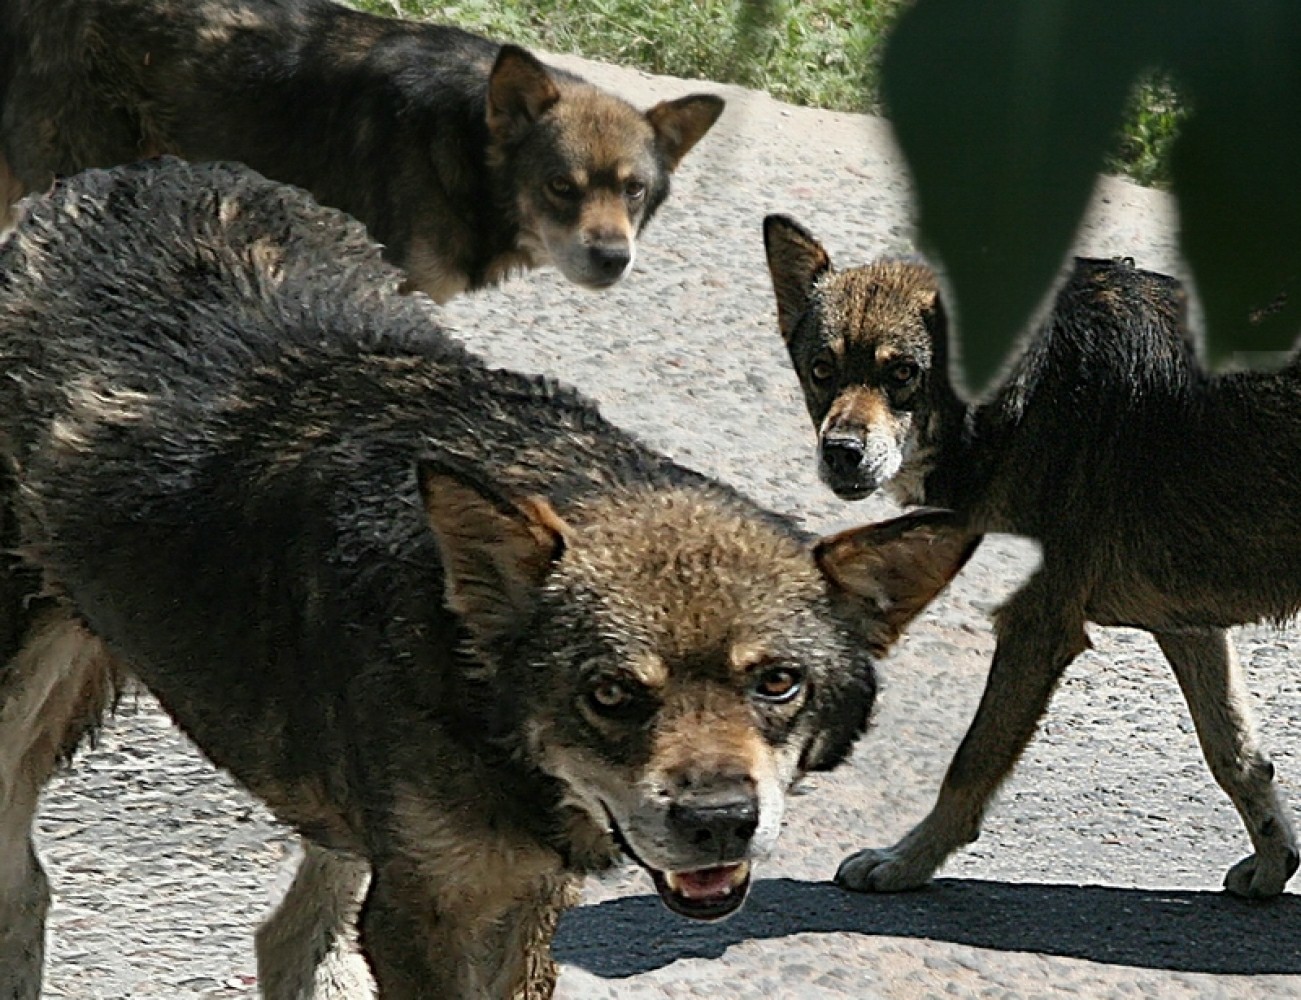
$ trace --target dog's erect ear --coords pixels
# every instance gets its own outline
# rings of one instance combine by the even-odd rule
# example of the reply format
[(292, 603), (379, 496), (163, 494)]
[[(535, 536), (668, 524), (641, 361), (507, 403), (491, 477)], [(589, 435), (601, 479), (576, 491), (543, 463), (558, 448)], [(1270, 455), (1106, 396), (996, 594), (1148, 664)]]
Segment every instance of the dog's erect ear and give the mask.
[(807, 309), (815, 284), (820, 277), (831, 269), (830, 259), (823, 247), (810, 233), (791, 218), (784, 215), (768, 215), (764, 221), (764, 239), (768, 265), (777, 304), (779, 328), (784, 340), (789, 344), (799, 319)]
[(518, 46), (508, 44), (502, 46), (489, 76), (488, 86), (487, 119), (490, 131), (497, 137), (528, 127), (560, 99), (560, 92), (546, 67), (528, 51)]
[(981, 538), (964, 528), (953, 512), (923, 508), (887, 521), (845, 531), (820, 540), (814, 548), (815, 560), (833, 587), (864, 602), (872, 619), (869, 631), (871, 652), (879, 657), (888, 651), (907, 624), (931, 602), (965, 564)]
[(699, 94), (659, 103), (646, 112), (646, 117), (655, 131), (657, 142), (671, 170), (675, 170), (685, 155), (710, 129), (723, 111), (725, 104), (723, 99), (713, 95)]
[(529, 498), (517, 502), (506, 497), (473, 470), (439, 456), (420, 460), (416, 471), (425, 509), (441, 551), (447, 604), (480, 641), (506, 633), (529, 614), (540, 583), (564, 551), (567, 526), (543, 498)]

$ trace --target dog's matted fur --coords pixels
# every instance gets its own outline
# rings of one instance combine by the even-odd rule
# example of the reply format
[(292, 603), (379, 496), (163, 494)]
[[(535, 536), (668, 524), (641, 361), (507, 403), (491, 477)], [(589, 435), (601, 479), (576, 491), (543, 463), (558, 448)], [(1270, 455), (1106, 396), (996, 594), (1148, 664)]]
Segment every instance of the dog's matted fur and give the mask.
[(36, 203), (0, 252), (0, 416), (11, 542), (23, 561), (10, 569), (14, 642), (0, 676), (0, 996), (35, 996), (47, 889), (28, 837), (35, 797), (54, 763), (94, 721), (120, 673), (139, 677), (201, 748), (309, 839), (308, 857), (282, 908), (258, 935), (260, 978), (270, 997), (309, 996), (354, 892), (371, 875), (359, 920), (360, 942), (383, 998), (547, 997), (553, 986), (550, 935), (582, 872), (610, 865), (621, 848), (648, 870), (667, 905), (692, 918), (724, 917), (744, 901), (752, 864), (775, 844), (787, 786), (803, 771), (835, 765), (864, 726), (874, 697), (873, 661), (965, 558), (934, 512), (817, 541), (723, 485), (675, 465), (607, 423), (578, 395), (543, 379), (488, 368), (433, 330), (433, 305), (407, 296), (357, 224), (241, 167), (167, 160), (76, 176)]
[(671, 172), (720, 115), (724, 101), (708, 94), (661, 102), (645, 113), (568, 73), (546, 67), (525, 50), (447, 27), (367, 14), (326, 0), (0, 0), (0, 231), (20, 194), (47, 190), (54, 177), (168, 152), (197, 160), (237, 160), (276, 180), (298, 185), (366, 223), (388, 258), (408, 271), (409, 287), (441, 299), (498, 281), (511, 271), (553, 262), (569, 280), (597, 289), (614, 283), (632, 267), (636, 236), (667, 195)]
[(820, 474), (840, 497), (855, 500), (883, 486), (902, 503), (950, 507), (970, 533), (1011, 532), (1039, 540), (1043, 566), (997, 614), (997, 646), (983, 698), (928, 817), (894, 847), (855, 854), (839, 870), (840, 883), (859, 890), (898, 890), (922, 885), (952, 851), (975, 838), (988, 802), (1027, 744), (1063, 670), (1088, 645), (1084, 623), (1137, 626), (1153, 633), (1183, 689), (1210, 769), (1241, 815), (1255, 852), (1228, 871), (1224, 885), (1239, 896), (1278, 895), (1298, 866), (1297, 838), (1251, 720), (1248, 696), (1226, 628), (1236, 624), (1293, 617), (1301, 607), (1301, 371), (1296, 359), (1281, 372), (1208, 374), (1201, 365), (1186, 326), (1184, 294), (1175, 280), (1117, 260), (1078, 259), (1051, 312), (989, 402), (966, 406), (950, 387), (946, 321), (936, 277), (924, 264), (889, 260), (837, 272), (814, 237), (787, 217), (770, 216), (764, 232), (781, 329), (819, 434)]

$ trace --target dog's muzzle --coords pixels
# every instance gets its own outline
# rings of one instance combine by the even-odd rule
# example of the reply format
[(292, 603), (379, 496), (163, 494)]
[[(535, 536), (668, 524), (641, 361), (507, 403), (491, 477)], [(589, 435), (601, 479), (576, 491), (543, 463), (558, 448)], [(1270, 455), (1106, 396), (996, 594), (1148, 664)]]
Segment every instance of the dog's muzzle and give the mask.
[(631, 268), (633, 256), (630, 247), (624, 243), (616, 244), (596, 244), (588, 248), (589, 268), (590, 276), (589, 282), (594, 288), (607, 287), (621, 280)]
[(567, 279), (585, 288), (599, 290), (607, 288), (618, 282), (631, 270), (635, 257), (635, 246), (621, 236), (617, 238), (588, 239), (584, 238), (558, 240), (553, 243), (545, 241), (548, 257)]
[(842, 500), (859, 500), (865, 498), (878, 489), (881, 484), (871, 466), (867, 443), (862, 437), (846, 435), (842, 436), (826, 436), (821, 439), (819, 447), (819, 470), (821, 479)]
[(716, 920), (731, 915), (745, 902), (751, 882), (750, 846), (759, 822), (759, 805), (754, 795), (712, 796), (683, 798), (669, 806), (668, 824), (673, 835), (691, 854), (718, 862), (676, 870), (659, 869), (646, 862), (630, 844), (607, 808), (607, 814), (614, 837), (623, 851), (650, 874), (662, 901), (673, 912), (696, 920)]

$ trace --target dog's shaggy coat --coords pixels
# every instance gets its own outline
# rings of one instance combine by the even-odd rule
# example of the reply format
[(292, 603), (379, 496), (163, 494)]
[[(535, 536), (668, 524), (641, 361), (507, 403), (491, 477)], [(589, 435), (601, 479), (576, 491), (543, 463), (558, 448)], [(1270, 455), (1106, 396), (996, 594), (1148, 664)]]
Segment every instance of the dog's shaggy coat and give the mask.
[(282, 909), (259, 935), (259, 977), (272, 997), (300, 997), (326, 977), (351, 894), (371, 875), (359, 921), (361, 945), (383, 998), (547, 997), (553, 985), (550, 936), (582, 873), (610, 865), (622, 849), (647, 869), (668, 906), (692, 918), (724, 917), (744, 901), (752, 867), (777, 841), (786, 787), (805, 770), (834, 766), (864, 727), (874, 697), (873, 660), (958, 567), (966, 547), (939, 539), (946, 515), (926, 515), (817, 541), (723, 485), (676, 465), (609, 424), (579, 395), (544, 379), (489, 368), (436, 331), (431, 303), (397, 294), (398, 279), (355, 223), (241, 167), (164, 161), (77, 176), (40, 201), (0, 250), (0, 508), (16, 564), (4, 567), (5, 655), (0, 690), (0, 997), (35, 997), (47, 887), (28, 838), (36, 797), (54, 765), (94, 723), (122, 675), (138, 677), (203, 751), (306, 837), (309, 856)]

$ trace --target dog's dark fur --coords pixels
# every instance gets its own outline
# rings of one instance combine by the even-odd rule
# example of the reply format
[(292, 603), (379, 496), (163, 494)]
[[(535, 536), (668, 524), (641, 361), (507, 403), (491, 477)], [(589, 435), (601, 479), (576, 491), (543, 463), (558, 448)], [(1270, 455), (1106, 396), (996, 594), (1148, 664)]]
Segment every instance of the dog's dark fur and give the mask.
[(1225, 629), (1238, 623), (1289, 618), (1301, 602), (1301, 365), (1275, 373), (1208, 374), (1200, 364), (1186, 327), (1184, 296), (1176, 280), (1117, 261), (1078, 259), (1048, 318), (988, 403), (965, 406), (949, 386), (946, 320), (934, 274), (922, 264), (886, 261), (837, 273), (817, 240), (788, 218), (768, 217), (765, 238), (781, 328), (819, 435), (822, 477), (846, 500), (886, 487), (903, 503), (950, 507), (972, 535), (1009, 531), (1039, 540), (1043, 566), (998, 614), (998, 643), (984, 697), (929, 816), (892, 849), (859, 853), (841, 866), (839, 881), (854, 889), (902, 890), (923, 884), (952, 851), (976, 837), (986, 805), (1026, 745), (1064, 668), (1087, 644), (1085, 622), (1142, 627), (1154, 634), (1183, 687), (1210, 768), (1242, 816), (1256, 852), (1229, 871), (1224, 884), (1233, 893), (1256, 897), (1279, 894), (1298, 865), (1297, 839), (1255, 735), (1242, 679)]
[(637, 234), (668, 195), (670, 173), (719, 116), (723, 100), (706, 94), (662, 102), (645, 113), (567, 73), (545, 67), (528, 53), (456, 29), (366, 14), (326, 0), (0, 0), (0, 231), (13, 204), (24, 191), (46, 191), (55, 176), (168, 152), (196, 160), (238, 160), (277, 180), (298, 185), (364, 222), (414, 287), (442, 301), (463, 290), (494, 283), (513, 270), (554, 262), (569, 279), (597, 289), (614, 283), (631, 267)]
[(310, 841), (308, 864), (260, 942), (260, 978), (269, 997), (306, 996), (351, 891), (372, 874), (360, 919), (360, 940), (383, 998), (547, 997), (553, 985), (550, 934), (581, 873), (610, 865), (621, 847), (650, 871), (667, 905), (693, 918), (723, 917), (745, 899), (750, 866), (776, 842), (785, 788), (804, 771), (834, 766), (864, 727), (874, 697), (873, 661), (961, 563), (965, 545), (944, 541), (948, 515), (934, 513), (816, 541), (723, 485), (675, 465), (604, 421), (588, 402), (546, 380), (488, 368), (433, 330), (433, 305), (397, 294), (398, 279), (354, 223), (241, 167), (166, 160), (77, 176), (37, 203), (0, 252), (0, 422), (12, 543), (24, 562), (6, 580), (22, 625), (0, 683), (0, 997), (35, 997), (46, 887), (28, 839), (34, 801), (53, 764), (94, 721), (121, 675), (141, 679), (197, 744)]

